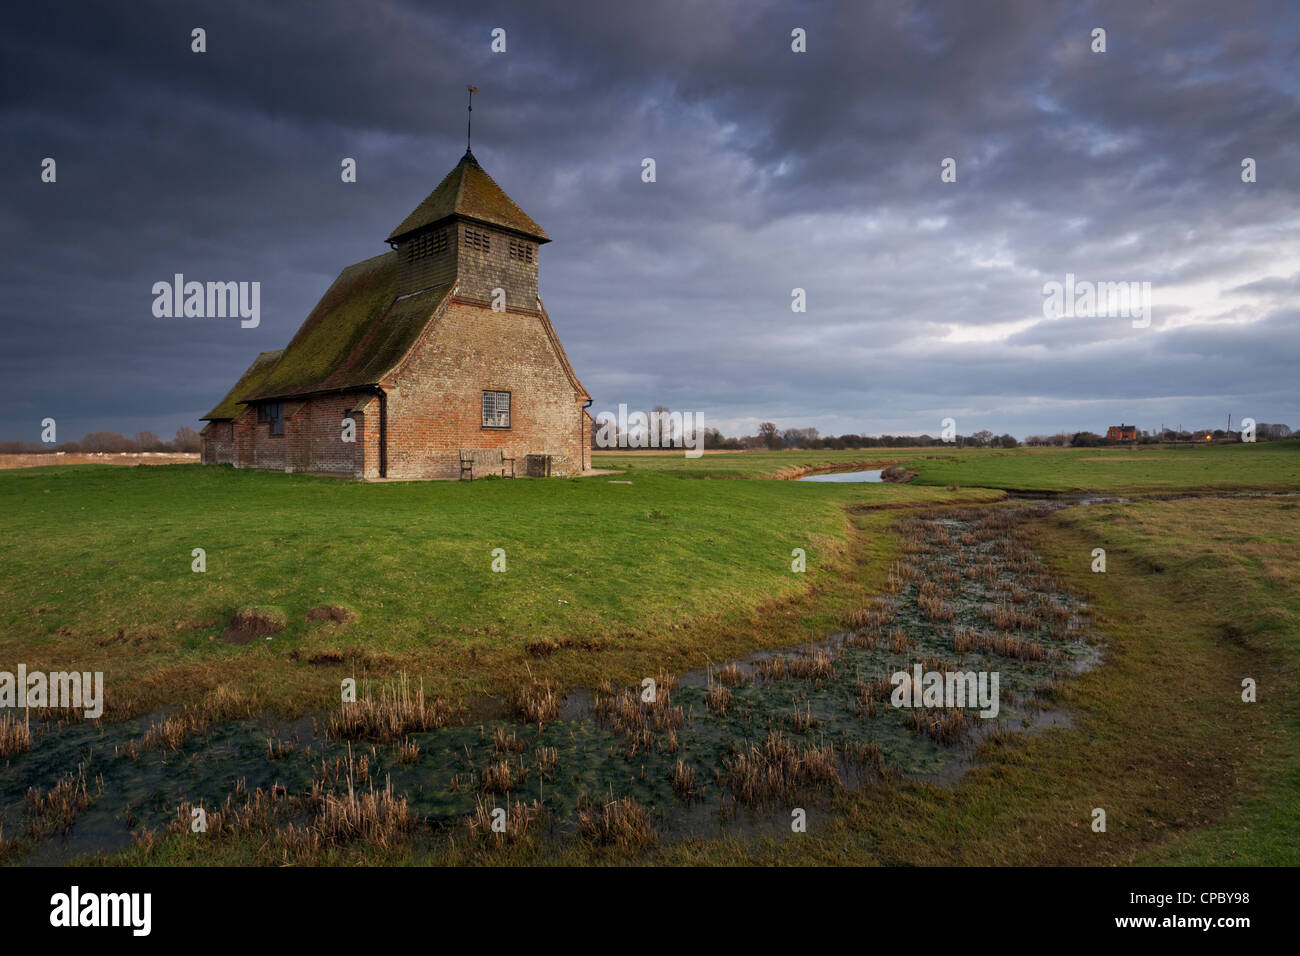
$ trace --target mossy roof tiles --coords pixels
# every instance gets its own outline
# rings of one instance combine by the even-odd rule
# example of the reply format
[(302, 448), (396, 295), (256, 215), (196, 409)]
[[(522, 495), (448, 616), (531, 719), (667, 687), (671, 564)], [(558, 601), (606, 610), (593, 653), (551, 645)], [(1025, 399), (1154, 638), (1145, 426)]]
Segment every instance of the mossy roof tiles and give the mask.
[(269, 400), (376, 385), (404, 358), (451, 288), (449, 284), (396, 299), (396, 253), (390, 252), (347, 267), (334, 282), (290, 342), (279, 361), (242, 400)]
[(233, 420), (243, 411), (241, 400), (252, 394), (269, 373), (284, 351), (284, 349), (261, 352), (218, 405), (201, 418), (205, 420)]
[(469, 151), (435, 189), (388, 237), (390, 242), (449, 217), (459, 216), (506, 228), (537, 239), (542, 242), (550, 242), (549, 237), (496, 183), (482, 168)]

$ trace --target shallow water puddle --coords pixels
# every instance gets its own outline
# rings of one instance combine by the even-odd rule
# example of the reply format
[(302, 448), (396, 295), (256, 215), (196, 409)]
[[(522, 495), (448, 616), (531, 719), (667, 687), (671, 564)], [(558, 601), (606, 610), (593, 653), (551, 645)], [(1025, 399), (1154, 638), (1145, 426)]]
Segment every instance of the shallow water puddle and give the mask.
[(867, 471), (836, 472), (808, 475), (802, 477), (796, 480), (815, 482), (882, 482), (882, 470), (865, 470)]

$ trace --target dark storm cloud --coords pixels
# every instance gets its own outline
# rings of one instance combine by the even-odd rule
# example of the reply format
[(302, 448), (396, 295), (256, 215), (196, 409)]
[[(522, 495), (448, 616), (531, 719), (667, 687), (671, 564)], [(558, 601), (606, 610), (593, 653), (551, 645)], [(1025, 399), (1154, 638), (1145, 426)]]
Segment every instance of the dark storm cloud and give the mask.
[[(962, 430), (1030, 431), (1104, 427), (1112, 419), (1217, 424), (1225, 412), (1300, 425), (1294, 390), (1300, 267), (1300, 121), (1296, 8), (1290, 2), (1145, 4), (929, 3), (754, 4), (728, 3), (422, 5), (399, 3), (46, 5), (11, 12), (3, 38), (3, 303), (0, 307), (0, 438), (34, 438), (41, 417), (58, 418), (62, 440), (93, 429), (174, 431), (211, 407), (259, 350), (281, 347), (344, 265), (384, 251), (383, 239), (463, 152), (465, 83), (479, 85), (474, 150), (494, 177), (556, 240), (542, 251), (542, 293), (578, 372), (601, 408), (670, 404), (739, 432), (765, 419), (837, 432), (934, 431), (952, 414)], [(262, 324), (153, 318), (151, 285), (179, 271), (189, 278), (262, 282)], [(1151, 282), (1155, 306), (1150, 329), (1134, 329), (1125, 317), (1044, 318), (1042, 286), (1072, 273), (1086, 280)], [(38, 182), (42, 157), (58, 159), (58, 184)], [(339, 182), (342, 157), (358, 159), (359, 183)], [(939, 183), (939, 161), (957, 158), (958, 183)], [(207, 29), (208, 53), (189, 52), (192, 27)], [(1107, 28), (1108, 53), (1089, 51), (1092, 27)], [(1240, 182), (1242, 157), (1258, 161), (1259, 183)], [(808, 53), (790, 52), (790, 30), (807, 29)], [(490, 53), (490, 31), (506, 28), (508, 53)], [(644, 156), (657, 159), (658, 183), (639, 181)], [(807, 290), (808, 313), (790, 312), (792, 288)]]

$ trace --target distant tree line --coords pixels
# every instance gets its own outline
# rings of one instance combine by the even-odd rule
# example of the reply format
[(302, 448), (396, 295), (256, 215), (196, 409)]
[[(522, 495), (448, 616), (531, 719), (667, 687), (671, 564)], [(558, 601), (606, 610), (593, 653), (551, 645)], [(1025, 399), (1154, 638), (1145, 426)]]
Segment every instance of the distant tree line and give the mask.
[[(967, 435), (957, 435), (949, 441), (928, 434), (871, 436), (852, 434), (822, 436), (816, 427), (781, 429), (770, 421), (759, 424), (756, 434), (730, 437), (715, 428), (704, 428), (703, 448), (710, 450), (860, 449), (865, 448), (928, 447), (932, 446), (961, 447), (1016, 448), (1023, 444), (1010, 434), (997, 435), (986, 429)], [(1207, 434), (1217, 441), (1240, 441), (1240, 432), (1220, 429), (1186, 430), (1167, 429), (1154, 433), (1139, 429), (1137, 440), (1139, 444), (1204, 441)], [(1022, 442), (1026, 446), (1069, 447), (1095, 447), (1133, 443), (1111, 440), (1092, 431), (1029, 436)], [(1298, 434), (1286, 425), (1259, 423), (1256, 427), (1256, 441), (1268, 441), (1286, 439)], [(669, 414), (665, 406), (657, 406), (646, 415)], [(599, 447), (594, 440), (597, 425), (592, 423), (593, 448)]]
[(1013, 448), (1019, 445), (1018, 439), (1008, 434), (999, 436), (988, 430), (983, 430), (967, 436), (957, 435), (952, 442), (929, 435), (889, 435), (873, 436), (850, 434), (821, 436), (817, 428), (790, 428), (782, 430), (769, 421), (759, 426), (757, 435), (737, 437), (726, 437), (717, 429), (705, 429), (704, 448), (709, 449), (759, 449), (780, 450), (792, 448), (801, 449), (828, 449), (837, 450), (867, 448), (924, 447), (932, 446), (995, 447)]
[(59, 452), (70, 453), (127, 453), (150, 452), (195, 453), (201, 451), (201, 441), (198, 431), (188, 426), (181, 426), (172, 440), (166, 442), (153, 432), (141, 431), (133, 439), (111, 431), (89, 433), (80, 440), (53, 445), (29, 441), (0, 442), (0, 454), (30, 454)]
[[(1229, 431), (1222, 428), (1207, 428), (1187, 430), (1167, 429), (1154, 431), (1137, 430), (1137, 444), (1150, 444), (1174, 442), (1205, 442), (1207, 434), (1212, 441), (1241, 441), (1241, 431)], [(1133, 444), (1133, 442), (1113, 440), (1096, 433), (1085, 431), (1076, 433), (1057, 433), (1053, 435), (1030, 435), (1023, 441), (1026, 446), (1082, 447), (1096, 447)], [(1296, 434), (1290, 427), (1284, 424), (1257, 423), (1255, 433), (1256, 441), (1261, 442), (1287, 439)]]

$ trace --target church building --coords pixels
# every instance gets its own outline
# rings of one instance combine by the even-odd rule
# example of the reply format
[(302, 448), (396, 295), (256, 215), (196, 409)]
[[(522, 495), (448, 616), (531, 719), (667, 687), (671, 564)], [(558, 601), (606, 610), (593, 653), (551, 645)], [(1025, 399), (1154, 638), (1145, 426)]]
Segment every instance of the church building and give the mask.
[(538, 295), (539, 248), (550, 238), (491, 178), (468, 149), (458, 164), (388, 237), (390, 251), (344, 268), (285, 348), (260, 353), (226, 396), (203, 417), (202, 462), (265, 470), (346, 475), (359, 478), (461, 478), (465, 459), (475, 460), (474, 478), (486, 473), (576, 475), (586, 468), (590, 397), (576, 376)]

